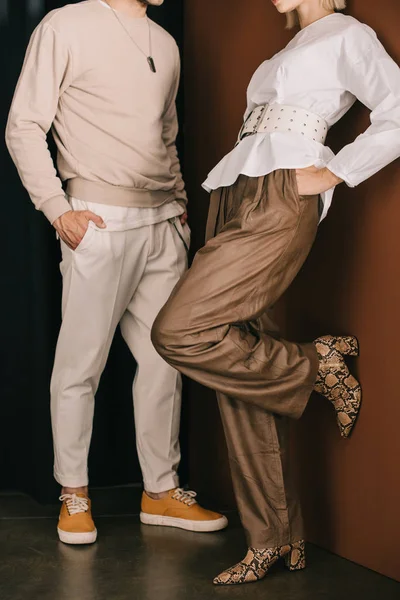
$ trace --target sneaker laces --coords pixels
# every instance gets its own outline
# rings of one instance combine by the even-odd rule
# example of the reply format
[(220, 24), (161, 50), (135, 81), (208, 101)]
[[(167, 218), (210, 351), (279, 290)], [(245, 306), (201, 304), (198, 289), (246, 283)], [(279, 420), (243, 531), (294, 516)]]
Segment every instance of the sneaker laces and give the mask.
[(188, 506), (191, 506), (197, 503), (196, 499), (197, 493), (193, 491), (187, 490), (189, 491), (186, 491), (181, 488), (177, 488), (171, 497), (183, 503)]
[(65, 501), (69, 515), (73, 515), (81, 513), (87, 512), (89, 508), (89, 503), (87, 498), (83, 497), (79, 497), (75, 494), (64, 494), (59, 497), (59, 500), (63, 502)]

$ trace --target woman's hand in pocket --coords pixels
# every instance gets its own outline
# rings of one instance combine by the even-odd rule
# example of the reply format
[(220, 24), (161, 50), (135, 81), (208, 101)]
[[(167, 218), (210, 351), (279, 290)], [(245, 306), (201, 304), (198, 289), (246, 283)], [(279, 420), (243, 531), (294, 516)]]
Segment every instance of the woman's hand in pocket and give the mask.
[(318, 195), (332, 188), (342, 182), (343, 180), (334, 175), (327, 167), (320, 169), (313, 166), (301, 169), (296, 169), (296, 177), (299, 196), (309, 196)]
[(70, 248), (74, 251), (78, 247), (86, 233), (89, 225), (89, 221), (93, 221), (98, 228), (106, 228), (106, 225), (101, 217), (89, 211), (72, 211), (72, 210), (65, 213), (54, 222), (53, 225), (62, 241)]

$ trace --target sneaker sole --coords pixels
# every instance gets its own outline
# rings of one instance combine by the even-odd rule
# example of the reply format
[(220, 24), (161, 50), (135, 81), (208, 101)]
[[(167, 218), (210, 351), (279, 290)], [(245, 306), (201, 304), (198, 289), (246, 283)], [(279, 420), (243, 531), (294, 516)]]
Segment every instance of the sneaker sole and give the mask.
[(226, 528), (228, 524), (228, 521), (226, 517), (222, 517), (211, 521), (196, 521), (150, 514), (141, 512), (140, 515), (140, 520), (142, 524), (151, 525), (173, 527), (196, 532), (215, 532)]
[(58, 528), (57, 527), (58, 534), (60, 541), (66, 544), (76, 545), (85, 544), (91, 544), (96, 542), (97, 536), (97, 530), (90, 532), (79, 533), (67, 532)]

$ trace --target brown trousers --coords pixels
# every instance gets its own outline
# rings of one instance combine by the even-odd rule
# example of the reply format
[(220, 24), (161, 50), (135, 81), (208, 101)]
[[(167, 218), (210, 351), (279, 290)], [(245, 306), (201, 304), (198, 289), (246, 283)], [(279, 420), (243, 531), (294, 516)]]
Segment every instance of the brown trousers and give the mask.
[(189, 377), (216, 390), (226, 438), (235, 493), (241, 518), (250, 546), (261, 548), (279, 546), (297, 541), (303, 537), (301, 511), (289, 474), (287, 432), (288, 418), (300, 418), (306, 406), (318, 372), (318, 358), (313, 344), (298, 344), (282, 340), (269, 314), (271, 308), (288, 287), (302, 266), (313, 244), (318, 224), (318, 197), (299, 197), (294, 171), (280, 170), (264, 177), (252, 178), (241, 175), (233, 186), (219, 189), (212, 194), (207, 231), (208, 242), (196, 255), (191, 268), (178, 284), (156, 320), (152, 335), (154, 345), (167, 362)]

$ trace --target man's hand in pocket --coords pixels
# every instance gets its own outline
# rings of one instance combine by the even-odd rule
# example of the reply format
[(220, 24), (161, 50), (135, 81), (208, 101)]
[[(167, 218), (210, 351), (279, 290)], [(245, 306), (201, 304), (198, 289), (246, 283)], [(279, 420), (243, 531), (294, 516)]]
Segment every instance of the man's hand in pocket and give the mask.
[(106, 225), (101, 217), (89, 211), (72, 211), (72, 210), (65, 213), (54, 222), (53, 225), (59, 236), (70, 249), (76, 250), (86, 233), (89, 225), (89, 221), (92, 221), (98, 228), (106, 228)]

